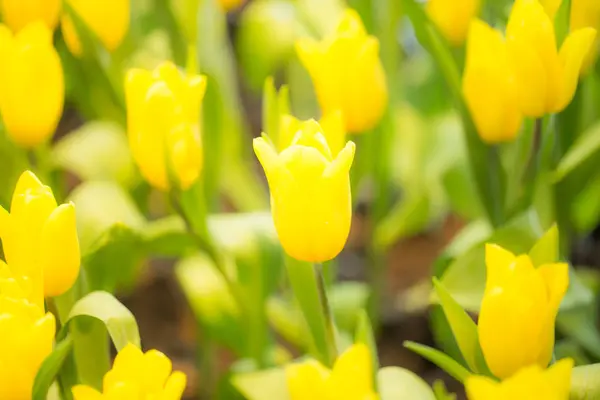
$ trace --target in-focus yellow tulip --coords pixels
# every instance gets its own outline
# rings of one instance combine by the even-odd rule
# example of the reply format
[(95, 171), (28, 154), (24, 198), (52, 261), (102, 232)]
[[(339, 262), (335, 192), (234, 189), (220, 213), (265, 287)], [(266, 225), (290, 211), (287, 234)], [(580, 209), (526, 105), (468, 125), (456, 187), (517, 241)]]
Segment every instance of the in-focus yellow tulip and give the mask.
[(534, 399), (555, 400), (568, 400), (571, 380), (571, 373), (574, 362), (570, 359), (563, 359), (545, 370), (536, 365), (523, 368), (510, 378), (500, 383), (487, 377), (479, 376), (468, 377), (465, 384), (469, 400), (530, 400)]
[[(129, 28), (130, 20), (130, 0), (66, 0), (79, 17), (93, 33), (107, 50), (112, 52), (121, 44)], [(68, 14), (64, 12), (61, 22), (63, 35), (70, 52), (77, 56), (81, 56), (83, 52), (75, 25)]]
[(546, 114), (560, 112), (570, 103), (574, 95), (582, 65), (590, 50), (596, 35), (596, 30), (592, 28), (579, 29), (569, 34), (562, 45), (559, 52), (556, 45), (554, 24), (538, 0), (516, 0), (510, 15), (507, 27), (507, 36), (508, 52), (515, 69), (518, 91), (518, 103), (524, 115), (530, 117), (540, 117)]
[(33, 173), (27, 171), (21, 175), (13, 195), (10, 214), (0, 206), (0, 235), (7, 262), (14, 276), (25, 279), (28, 283), (27, 297), (29, 301), (43, 309), (43, 298), (57, 296), (68, 290), (74, 283), (79, 273), (80, 261), (80, 252), (76, 228), (75, 208), (73, 203), (63, 204), (57, 207), (51, 188), (43, 185)]
[(371, 356), (367, 347), (363, 344), (355, 344), (343, 353), (336, 361), (331, 371), (315, 360), (311, 360), (289, 365), (286, 369), (287, 384), (291, 400), (375, 400), (379, 398), (374, 390), (372, 363)]
[(55, 319), (51, 313), (44, 314), (44, 309), (27, 301), (24, 297), (24, 292), (21, 287), (12, 276), (6, 264), (0, 261), (0, 398), (4, 400), (16, 400), (31, 399), (34, 379), (41, 364), (52, 350), (55, 332)]
[[(346, 134), (342, 115), (340, 110), (329, 115), (324, 116), (319, 122), (323, 133), (331, 151), (333, 158), (342, 150), (346, 142)], [(295, 136), (298, 131), (304, 130), (307, 123), (311, 125), (312, 121), (301, 121), (290, 115), (282, 115), (276, 145), (278, 151), (282, 151), (291, 145)]]
[(462, 86), (463, 94), (480, 137), (486, 142), (491, 144), (513, 140), (519, 131), (523, 118), (517, 102), (518, 91), (514, 70), (509, 62), (506, 43), (500, 32), (493, 29), (483, 21), (476, 19), (471, 24), (468, 37), (466, 63)]
[(452, 45), (457, 46), (461, 45), (467, 36), (467, 34), (471, 20), (477, 16), (479, 12), (480, 4), (480, 0), (429, 0), (426, 7), (427, 13), (430, 19), (438, 28), (441, 32)]
[(161, 400), (180, 400), (186, 385), (186, 375), (178, 371), (172, 372), (172, 363), (166, 355), (156, 350), (151, 350), (145, 353), (133, 344), (128, 344), (116, 356), (112, 369), (103, 378), (103, 394), (91, 387), (84, 385), (76, 385), (72, 390), (75, 400)]
[(43, 23), (39, 21), (28, 25), (14, 36), (6, 26), (0, 24), (0, 111), (9, 136), (18, 145), (29, 148), (34, 147), (49, 139), (54, 132), (62, 113), (64, 100), (64, 80), (62, 66), (58, 55), (52, 44), (52, 31)]
[(225, 12), (229, 12), (234, 10), (242, 6), (246, 1), (247, 0), (219, 0), (219, 4), (221, 7)]
[(345, 13), (334, 34), (320, 42), (305, 39), (298, 42), (296, 48), (301, 61), (310, 74), (323, 115), (329, 115), (340, 109), (343, 114), (346, 130), (350, 133), (360, 133), (375, 127), (381, 118), (387, 105), (388, 95), (385, 74), (379, 58), (379, 42), (375, 37), (368, 35), (358, 14), (349, 8)]
[(492, 373), (502, 379), (508, 378), (522, 368), (534, 364), (545, 369), (551, 360), (554, 344), (555, 321), (559, 306), (567, 290), (569, 278), (568, 265), (564, 263), (546, 264), (535, 268), (527, 255), (516, 256), (501, 247), (494, 245), (486, 245), (487, 280), (479, 317), (478, 328), (481, 347), (486, 361)]
[(313, 262), (322, 262), (335, 258), (343, 248), (349, 234), (352, 213), (349, 171), (354, 157), (355, 147), (354, 142), (348, 142), (334, 159), (321, 128), (315, 120), (303, 123), (303, 129), (297, 132), (290, 146), (278, 154), (275, 148), (261, 137), (254, 140), (254, 150), (265, 171), (271, 192), (271, 208), (276, 229), (282, 246), (289, 255), (299, 260)]
[(199, 176), (203, 163), (203, 158), (200, 128), (200, 108), (206, 85), (206, 78), (200, 75), (184, 76), (173, 63), (165, 62), (153, 71), (134, 69), (129, 71), (126, 78), (127, 117), (129, 141), (132, 154), (144, 177), (150, 184), (162, 190), (168, 190), (170, 186), (166, 161), (170, 160), (172, 169), (182, 189), (186, 189), (194, 183)]
[(14, 32), (18, 32), (31, 22), (42, 21), (51, 31), (55, 28), (58, 22), (59, 16), (61, 10), (62, 0), (0, 0), (0, 4), (3, 20)]

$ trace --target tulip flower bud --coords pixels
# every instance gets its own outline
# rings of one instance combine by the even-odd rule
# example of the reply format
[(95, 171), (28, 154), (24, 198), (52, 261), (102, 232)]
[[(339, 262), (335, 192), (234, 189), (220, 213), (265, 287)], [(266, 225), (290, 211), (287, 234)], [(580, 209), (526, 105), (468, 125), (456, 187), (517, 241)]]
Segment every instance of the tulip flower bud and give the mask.
[(51, 313), (44, 314), (44, 309), (30, 303), (23, 296), (19, 286), (8, 271), (8, 267), (0, 261), (0, 399), (12, 400), (31, 399), (34, 380), (40, 366), (46, 357), (51, 353), (55, 334), (55, 319)]
[(167, 163), (168, 161), (181, 189), (187, 189), (195, 182), (199, 175), (203, 164), (203, 158), (200, 130), (200, 111), (206, 85), (206, 77), (198, 75), (184, 76), (171, 62), (165, 62), (153, 71), (134, 69), (129, 71), (126, 78), (127, 119), (129, 140), (132, 155), (145, 179), (152, 185), (161, 190), (168, 190), (170, 186)]
[[(319, 122), (323, 133), (331, 151), (333, 158), (341, 151), (345, 144), (346, 134), (342, 115), (340, 111), (339, 111), (323, 117)], [(313, 120), (301, 121), (290, 115), (282, 115), (277, 139), (277, 150), (281, 152), (292, 144), (294, 138), (297, 132), (305, 129), (308, 123), (308, 130), (313, 123)]]
[(58, 55), (52, 44), (52, 33), (46, 25), (38, 21), (27, 26), (14, 36), (6, 26), (0, 24), (0, 111), (9, 136), (18, 145), (29, 148), (37, 146), (49, 138), (54, 132), (62, 114), (64, 98), (64, 80), (62, 66)]
[(554, 24), (538, 0), (516, 0), (510, 15), (507, 27), (507, 36), (508, 52), (515, 69), (518, 91), (518, 102), (523, 114), (529, 117), (540, 117), (546, 114), (560, 112), (570, 103), (574, 95), (581, 69), (595, 39), (596, 31), (592, 28), (579, 29), (569, 34), (562, 45), (559, 52), (556, 45)]
[(547, 264), (535, 268), (527, 255), (517, 256), (496, 245), (487, 245), (486, 252), (487, 280), (479, 317), (478, 328), (481, 347), (487, 364), (494, 375), (502, 379), (508, 378), (522, 368), (534, 364), (545, 369), (551, 360), (554, 344), (555, 320), (559, 306), (568, 286), (568, 265), (563, 263)]
[(353, 160), (355, 149), (354, 142), (349, 142), (334, 158), (331, 152), (321, 128), (315, 120), (303, 124), (302, 130), (298, 131), (291, 145), (278, 154), (274, 147), (262, 138), (254, 139), (254, 150), (266, 174), (270, 189), (272, 214), (280, 242), (287, 253), (298, 260), (313, 262), (322, 262), (335, 258), (343, 248), (349, 234), (352, 213), (349, 172)]
[[(69, 0), (69, 4), (73, 10), (108, 51), (112, 52), (121, 44), (129, 28), (130, 20), (130, 0)], [(77, 56), (81, 56), (83, 52), (76, 28), (70, 16), (65, 13), (62, 18), (61, 22), (64, 39), (71, 53)]]
[(72, 203), (64, 204), (58, 207), (50, 188), (43, 185), (33, 173), (26, 171), (21, 175), (13, 195), (10, 214), (0, 206), (0, 235), (7, 262), (15, 276), (25, 279), (29, 285), (27, 296), (28, 300), (43, 309), (43, 298), (57, 296), (67, 291), (74, 283), (79, 273), (80, 261), (80, 253), (75, 220), (75, 209)]
[(299, 400), (350, 399), (373, 400), (379, 399), (374, 389), (372, 365), (371, 356), (367, 347), (363, 344), (355, 344), (343, 353), (336, 361), (332, 371), (328, 369), (315, 360), (311, 360), (290, 365), (285, 369), (290, 400)]
[(388, 97), (385, 74), (379, 58), (379, 43), (376, 38), (367, 34), (359, 16), (354, 10), (348, 9), (345, 13), (334, 34), (321, 42), (315, 42), (309, 39), (299, 40), (296, 47), (299, 58), (311, 76), (323, 115), (330, 115), (338, 110), (342, 112), (346, 129), (350, 133), (360, 133), (375, 127), (384, 113), (387, 105)]
[[(570, 27), (570, 31), (574, 32), (581, 29), (588, 28), (593, 28), (597, 29), (600, 25), (600, 1), (594, 0), (571, 0)], [(598, 56), (598, 46), (600, 42), (600, 36), (596, 34), (596, 39), (592, 47), (584, 61), (581, 72), (586, 73), (595, 62)]]
[(545, 370), (536, 365), (526, 367), (520, 370), (513, 376), (502, 382), (498, 382), (487, 377), (481, 376), (474, 376), (467, 378), (465, 385), (469, 400), (503, 400), (507, 399), (516, 400), (529, 400), (533, 399), (556, 400), (568, 400), (570, 391), (573, 363), (573, 359), (563, 359)]
[(430, 19), (437, 27), (440, 31), (452, 45), (457, 46), (461, 45), (466, 38), (471, 20), (477, 16), (480, 6), (480, 0), (429, 0), (426, 7), (427, 13)]
[(62, 0), (0, 0), (0, 7), (5, 24), (14, 32), (18, 32), (30, 23), (37, 21), (42, 21), (50, 30), (54, 30), (58, 22)]
[(463, 78), (462, 88), (465, 99), (480, 137), (486, 142), (491, 144), (513, 140), (519, 131), (522, 121), (522, 115), (517, 103), (517, 90), (514, 70), (509, 62), (505, 41), (500, 32), (493, 29), (481, 20), (474, 20), (471, 24), (468, 36), (466, 62)]
[(155, 399), (178, 400), (182, 397), (186, 384), (186, 375), (178, 371), (172, 372), (172, 364), (170, 359), (162, 353), (156, 350), (151, 350), (145, 353), (133, 344), (128, 344), (116, 356), (112, 369), (104, 376), (102, 393), (87, 385), (77, 385), (71, 389), (75, 400), (95, 400), (103, 398), (114, 400), (128, 400), (132, 399), (147, 400)]

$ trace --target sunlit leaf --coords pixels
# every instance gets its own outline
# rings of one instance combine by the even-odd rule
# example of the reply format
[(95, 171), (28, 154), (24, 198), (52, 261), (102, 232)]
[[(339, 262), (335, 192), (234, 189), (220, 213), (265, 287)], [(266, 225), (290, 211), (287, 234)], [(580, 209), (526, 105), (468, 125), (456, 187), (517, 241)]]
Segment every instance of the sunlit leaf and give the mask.
[(410, 341), (404, 342), (404, 346), (410, 350), (418, 354), (435, 364), (457, 380), (462, 383), (472, 374), (469, 371), (457, 362), (445, 354), (433, 348)]

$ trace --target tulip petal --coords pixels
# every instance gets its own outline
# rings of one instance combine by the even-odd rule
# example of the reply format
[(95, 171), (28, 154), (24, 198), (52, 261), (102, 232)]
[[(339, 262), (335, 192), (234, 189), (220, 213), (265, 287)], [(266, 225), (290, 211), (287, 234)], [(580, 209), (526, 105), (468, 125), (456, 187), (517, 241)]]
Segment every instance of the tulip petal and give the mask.
[(341, 398), (363, 398), (374, 391), (373, 383), (372, 379), (373, 375), (371, 357), (368, 347), (363, 344), (355, 344), (340, 355), (336, 361), (332, 371), (331, 376), (327, 383), (328, 393), (335, 394)]
[(341, 110), (337, 110), (324, 116), (320, 119), (319, 123), (323, 130), (323, 133), (326, 138), (333, 157), (337, 156), (344, 146), (346, 134), (343, 117)]
[(8, 211), (6, 211), (1, 205), (0, 207), (0, 239), (1, 239), (7, 235), (9, 227), (9, 219), (10, 217)]
[(103, 398), (102, 394), (95, 389), (89, 386), (85, 385), (77, 385), (72, 388), (72, 393), (75, 400), (102, 400)]
[(574, 361), (568, 357), (560, 360), (548, 368), (545, 372), (546, 377), (545, 381), (550, 383), (552, 387), (552, 393), (556, 395), (556, 398), (568, 398), (571, 385), (571, 371), (574, 365)]
[(49, 217), (42, 231), (40, 252), (43, 268), (44, 288), (44, 292), (47, 297), (54, 297), (64, 293), (72, 286), (78, 277), (80, 264), (80, 251), (76, 223), (75, 208), (73, 203), (68, 203), (60, 206), (55, 209)]
[(336, 29), (336, 33), (341, 35), (356, 36), (362, 37), (367, 35), (367, 33), (360, 17), (360, 16), (356, 10), (348, 8), (344, 12), (342, 18), (338, 24)]
[(510, 267), (516, 259), (514, 254), (498, 245), (492, 244), (485, 244), (485, 254), (486, 272), (487, 276), (486, 281), (486, 289), (494, 286), (498, 286), (502, 284), (507, 276), (510, 272)]
[(302, 38), (295, 43), (296, 52), (301, 62), (313, 78), (315, 78), (321, 69), (322, 61), (324, 56), (323, 47), (320, 43), (310, 39)]
[(277, 177), (282, 168), (281, 161), (278, 154), (271, 144), (267, 143), (263, 137), (253, 139), (253, 147), (256, 155), (264, 170), (270, 186), (273, 187), (276, 183)]
[(44, 187), (44, 186), (34, 173), (30, 171), (24, 171), (21, 175), (16, 185), (15, 189), (13, 193), (13, 200), (16, 195), (26, 194), (27, 191), (39, 189)]
[(499, 399), (499, 390), (500, 384), (487, 377), (481, 376), (472, 376), (466, 379), (465, 387), (469, 400), (492, 400)]
[(143, 355), (143, 362), (144, 374), (143, 374), (145, 386), (147, 388), (152, 388), (157, 391), (163, 388), (172, 370), (172, 361), (164, 354), (157, 350), (150, 350)]
[(596, 30), (592, 28), (584, 28), (571, 33), (565, 40), (560, 50), (559, 56), (563, 67), (563, 83), (561, 95), (554, 112), (560, 112), (570, 103), (574, 96), (582, 66), (591, 49), (596, 37)]
[(169, 377), (165, 385), (163, 393), (164, 400), (180, 400), (184, 392), (186, 385), (187, 381), (187, 377), (184, 373), (179, 371), (175, 371)]
[(295, 400), (318, 399), (325, 398), (325, 384), (331, 373), (325, 367), (315, 360), (311, 360), (305, 362), (292, 364), (286, 367), (285, 371), (290, 400)]
[(351, 141), (348, 141), (345, 147), (339, 153), (335, 159), (328, 165), (324, 172), (323, 177), (329, 179), (338, 177), (343, 175), (347, 175), (351, 168), (354, 158), (356, 147), (355, 143)]
[(548, 300), (556, 313), (560, 304), (567, 290), (569, 283), (569, 275), (568, 264), (564, 263), (556, 263), (554, 264), (546, 264), (539, 267), (538, 270), (542, 276), (547, 286), (548, 294)]
[(321, 126), (313, 119), (301, 123), (300, 128), (296, 133), (292, 141), (292, 145), (301, 145), (311, 147), (316, 149), (328, 160), (332, 160), (332, 155), (327, 141), (322, 132), (323, 130)]

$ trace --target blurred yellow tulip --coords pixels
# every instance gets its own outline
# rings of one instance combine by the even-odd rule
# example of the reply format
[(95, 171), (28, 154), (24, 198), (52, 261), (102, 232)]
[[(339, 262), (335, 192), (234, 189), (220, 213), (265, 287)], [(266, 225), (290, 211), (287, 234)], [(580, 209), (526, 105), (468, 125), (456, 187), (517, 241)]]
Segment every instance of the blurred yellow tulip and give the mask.
[(156, 350), (151, 350), (144, 353), (133, 344), (128, 344), (116, 356), (112, 369), (104, 376), (102, 393), (87, 385), (77, 385), (71, 389), (75, 400), (156, 400), (178, 400), (182, 397), (186, 384), (186, 375), (178, 371), (172, 372), (172, 364), (170, 359), (162, 353)]
[[(341, 151), (345, 144), (346, 134), (342, 114), (338, 111), (323, 117), (319, 122), (324, 136), (334, 157)], [(282, 151), (291, 145), (296, 133), (304, 129), (305, 124), (312, 124), (311, 120), (307, 121), (301, 121), (290, 115), (282, 115), (281, 118), (276, 146), (278, 151)]]
[(472, 22), (469, 31), (467, 47), (466, 63), (462, 86), (463, 93), (480, 137), (486, 142), (490, 144), (514, 140), (519, 130), (523, 119), (517, 103), (517, 89), (514, 70), (509, 62), (506, 43), (500, 32), (493, 29), (484, 22), (477, 19)]
[(13, 277), (7, 265), (0, 261), (0, 398), (4, 400), (16, 400), (31, 399), (34, 379), (41, 364), (52, 350), (55, 333), (55, 319), (51, 313), (44, 313), (44, 309), (27, 301), (24, 297), (25, 293)]
[(555, 400), (569, 400), (569, 395), (573, 360), (569, 359), (563, 359), (545, 370), (536, 365), (523, 368), (510, 378), (502, 382), (498, 382), (487, 377), (479, 376), (474, 376), (467, 378), (465, 385), (469, 400), (530, 400), (534, 399)]
[(518, 103), (524, 115), (530, 117), (541, 117), (546, 114), (560, 112), (570, 103), (574, 95), (582, 65), (590, 50), (596, 35), (596, 30), (592, 28), (579, 29), (569, 34), (562, 45), (559, 52), (556, 45), (554, 24), (538, 0), (516, 0), (510, 15), (507, 27), (507, 34), (508, 52), (516, 72), (516, 82), (518, 89)]
[(127, 119), (130, 148), (144, 178), (152, 185), (161, 190), (168, 190), (170, 185), (167, 167), (167, 160), (171, 163), (172, 170), (182, 190), (188, 188), (198, 179), (203, 163), (203, 158), (200, 128), (200, 108), (206, 85), (206, 77), (198, 75), (185, 76), (171, 62), (165, 62), (152, 71), (134, 69), (129, 71), (126, 78)]
[[(593, 28), (597, 30), (600, 26), (600, 1), (594, 0), (571, 0), (570, 27), (571, 32), (573, 32), (585, 28)], [(598, 47), (600, 43), (600, 36), (596, 34), (596, 39), (583, 64), (582, 73), (586, 73), (598, 58)]]
[(554, 21), (557, 12), (563, 0), (540, 0), (540, 5), (541, 3), (544, 8), (544, 9), (552, 21)]
[(218, 2), (221, 7), (225, 12), (229, 12), (234, 10), (242, 6), (246, 1), (247, 0), (219, 0)]
[(335, 258), (343, 248), (349, 234), (352, 214), (349, 171), (353, 161), (355, 146), (353, 142), (349, 142), (334, 158), (321, 128), (315, 120), (302, 123), (302, 129), (297, 132), (290, 146), (278, 154), (275, 148), (261, 137), (254, 140), (254, 150), (266, 174), (270, 189), (272, 214), (280, 242), (287, 253), (298, 260), (313, 262), (322, 262)]
[[(65, 0), (79, 17), (96, 36), (106, 49), (112, 52), (121, 44), (129, 28), (130, 22), (130, 0)], [(80, 56), (84, 53), (77, 32), (75, 25), (68, 14), (64, 12), (61, 22), (64, 39), (69, 49), (74, 55)]]
[(354, 400), (377, 400), (378, 398), (374, 388), (371, 356), (367, 347), (363, 344), (355, 344), (343, 353), (336, 361), (332, 370), (328, 369), (315, 360), (311, 360), (290, 365), (285, 369), (290, 400), (331, 400), (335, 399)]
[(493, 374), (502, 379), (508, 378), (522, 368), (534, 364), (545, 369), (551, 360), (554, 344), (555, 320), (559, 306), (566, 292), (569, 280), (568, 265), (563, 263), (547, 264), (535, 268), (527, 255), (516, 256), (501, 247), (494, 245), (486, 245), (487, 280), (479, 317), (478, 328), (481, 347), (486, 361)]
[(50, 187), (43, 185), (33, 173), (26, 171), (21, 176), (13, 193), (10, 214), (0, 206), (0, 235), (7, 262), (16, 277), (26, 278), (30, 287), (27, 299), (43, 309), (43, 298), (57, 296), (67, 291), (74, 283), (79, 273), (80, 261), (80, 251), (76, 228), (75, 208), (73, 203), (57, 205)]
[(22, 29), (31, 22), (42, 21), (51, 31), (55, 28), (58, 22), (62, 4), (62, 0), (0, 0), (0, 7), (5, 24), (9, 26), (12, 31), (16, 32)]
[(385, 74), (379, 56), (379, 42), (375, 37), (368, 35), (358, 14), (349, 8), (345, 13), (334, 34), (321, 42), (305, 39), (298, 42), (296, 48), (301, 61), (311, 76), (323, 115), (330, 115), (338, 110), (342, 112), (347, 133), (360, 133), (375, 127), (383, 115), (387, 106), (388, 96)]
[(28, 25), (14, 36), (5, 25), (0, 25), (0, 111), (9, 136), (14, 142), (23, 147), (29, 148), (34, 147), (49, 139), (54, 132), (62, 114), (64, 99), (64, 80), (62, 67), (60, 59), (52, 43), (52, 31), (43, 23), (39, 21)]
[(428, 0), (426, 10), (430, 19), (438, 28), (441, 32), (452, 45), (457, 46), (461, 45), (467, 36), (467, 34), (471, 20), (478, 15), (480, 6), (480, 0)]

